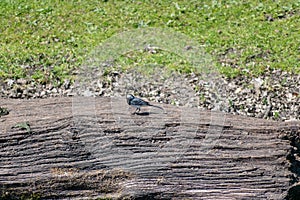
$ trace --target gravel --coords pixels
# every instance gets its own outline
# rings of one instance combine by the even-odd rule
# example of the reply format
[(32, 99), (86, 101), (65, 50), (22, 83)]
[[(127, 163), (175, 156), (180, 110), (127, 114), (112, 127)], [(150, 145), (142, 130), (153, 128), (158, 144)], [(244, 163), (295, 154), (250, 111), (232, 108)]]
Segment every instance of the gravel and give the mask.
[(167, 75), (158, 73), (145, 76), (142, 72), (132, 71), (123, 72), (113, 71), (103, 77), (101, 72), (94, 72), (92, 77), (87, 79), (84, 74), (77, 84), (72, 84), (71, 80), (66, 80), (61, 85), (57, 86), (50, 84), (40, 85), (31, 80), (21, 79), (15, 80), (9, 79), (0, 81), (0, 94), (2, 98), (44, 98), (64, 96), (72, 96), (80, 94), (99, 96), (112, 96), (125, 97), (127, 93), (132, 93), (140, 97), (143, 97), (151, 101), (179, 106), (187, 106), (202, 109), (217, 110), (238, 115), (282, 121), (300, 120), (300, 75), (294, 74), (279, 70), (267, 70), (264, 74), (258, 77), (242, 76), (233, 79), (225, 78), (219, 75), (202, 76), (194, 74), (182, 75), (175, 73)]

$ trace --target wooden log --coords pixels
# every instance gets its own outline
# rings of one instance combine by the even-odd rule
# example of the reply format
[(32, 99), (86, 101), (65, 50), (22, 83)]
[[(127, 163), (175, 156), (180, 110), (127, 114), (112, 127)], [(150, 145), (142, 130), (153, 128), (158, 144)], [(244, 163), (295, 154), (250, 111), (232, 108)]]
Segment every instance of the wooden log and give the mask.
[(150, 107), (142, 109), (141, 115), (131, 115), (132, 111), (126, 103), (125, 99), (115, 98), (93, 98), (76, 97), (72, 98), (58, 98), (27, 100), (1, 99), (1, 107), (6, 107), (10, 111), (9, 115), (1, 116), (0, 121), (0, 186), (2, 198), (39, 197), (43, 199), (85, 199), (105, 198), (120, 199), (127, 198), (140, 199), (284, 199), (291, 184), (292, 174), (289, 170), (290, 165), (286, 158), (291, 149), (290, 141), (285, 139), (286, 132), (293, 128), (299, 129), (299, 123), (291, 124), (224, 114), (219, 112), (201, 111), (197, 109), (177, 107), (169, 105), (164, 105), (167, 114)]

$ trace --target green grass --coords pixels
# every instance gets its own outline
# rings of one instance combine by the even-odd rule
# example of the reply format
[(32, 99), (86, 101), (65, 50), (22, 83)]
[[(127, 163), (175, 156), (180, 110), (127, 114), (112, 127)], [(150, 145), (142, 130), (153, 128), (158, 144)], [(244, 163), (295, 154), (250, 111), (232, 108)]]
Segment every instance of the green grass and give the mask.
[[(277, 68), (298, 73), (300, 72), (299, 62), (300, 58), (300, 0), (272, 1), (238, 1), (234, 0), (222, 1), (209, 0), (197, 1), (182, 0), (176, 3), (172, 1), (112, 1), (108, 0), (90, 1), (68, 1), (2, 0), (0, 6), (0, 78), (27, 78), (32, 79), (39, 83), (53, 83), (59, 85), (66, 78), (74, 78), (72, 71), (78, 68), (93, 49), (110, 37), (121, 32), (146, 27), (167, 27), (184, 34), (196, 40), (199, 44), (203, 45), (206, 52), (212, 55), (217, 67), (225, 76), (232, 77), (243, 74), (256, 76), (264, 72), (266, 68)], [(180, 57), (164, 51), (160, 51), (156, 54), (150, 55), (145, 52), (133, 52), (131, 56), (125, 55), (117, 58), (117, 64), (125, 66), (123, 67), (152, 64), (163, 65), (167, 68), (183, 72), (193, 71), (190, 64)]]

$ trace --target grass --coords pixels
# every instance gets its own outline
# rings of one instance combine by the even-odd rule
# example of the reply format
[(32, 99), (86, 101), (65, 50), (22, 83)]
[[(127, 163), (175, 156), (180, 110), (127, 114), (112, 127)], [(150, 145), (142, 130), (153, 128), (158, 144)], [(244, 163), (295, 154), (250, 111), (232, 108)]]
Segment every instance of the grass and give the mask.
[[(263, 73), (267, 68), (284, 70), (296, 73), (300, 72), (299, 62), (300, 58), (299, 48), (300, 40), (300, 0), (290, 0), (282, 1), (278, 0), (261, 2), (257, 0), (239, 1), (234, 0), (220, 1), (214, 0), (192, 1), (184, 0), (176, 2), (172, 1), (117, 1), (101, 0), (83, 1), (77, 0), (69, 1), (3, 0), (0, 5), (0, 78), (5, 79), (27, 78), (43, 84), (51, 82), (56, 85), (60, 85), (64, 79), (73, 79), (75, 70), (82, 64), (89, 52), (115, 34), (125, 31), (148, 27), (154, 27), (169, 28), (182, 33), (196, 40), (199, 44), (203, 45), (206, 52), (211, 55), (221, 73), (229, 77), (233, 77), (243, 74), (251, 76), (256, 76)], [(191, 65), (179, 56), (174, 55), (170, 52), (161, 51), (151, 56), (147, 52), (137, 51), (127, 55), (120, 56), (116, 61), (118, 65), (123, 65), (125, 70), (128, 66), (133, 66), (154, 64), (166, 66), (166, 68), (183, 72), (192, 72)]]

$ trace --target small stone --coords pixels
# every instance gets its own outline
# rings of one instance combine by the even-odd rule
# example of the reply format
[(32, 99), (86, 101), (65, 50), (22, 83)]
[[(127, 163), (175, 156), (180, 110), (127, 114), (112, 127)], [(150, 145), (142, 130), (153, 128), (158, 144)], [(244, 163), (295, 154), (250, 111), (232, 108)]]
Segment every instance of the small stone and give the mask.
[(58, 93), (57, 88), (53, 88), (51, 91), (51, 93), (57, 93), (57, 91)]
[(11, 87), (14, 83), (15, 81), (12, 79), (7, 79), (6, 81), (8, 86)]
[(23, 95), (26, 96), (28, 95), (28, 89), (24, 89), (26, 90), (23, 90)]
[(18, 84), (23, 85), (27, 84), (27, 80), (23, 78), (21, 78), (17, 80), (16, 83)]
[(234, 93), (237, 94), (241, 93), (242, 89), (240, 87), (236, 89)]
[(45, 91), (41, 91), (39, 96), (42, 97), (46, 95), (46, 92)]

